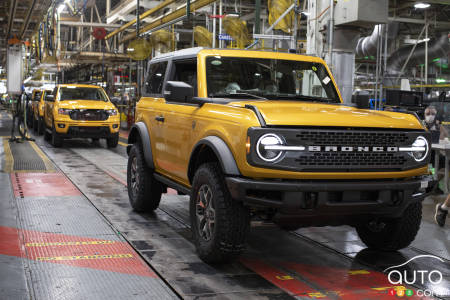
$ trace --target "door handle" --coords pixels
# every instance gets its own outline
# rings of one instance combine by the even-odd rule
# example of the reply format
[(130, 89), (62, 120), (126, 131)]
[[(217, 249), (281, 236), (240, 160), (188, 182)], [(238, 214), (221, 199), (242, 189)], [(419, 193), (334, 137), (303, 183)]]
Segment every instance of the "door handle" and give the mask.
[(160, 122), (164, 122), (165, 119), (164, 116), (157, 116), (156, 115), (155, 120)]

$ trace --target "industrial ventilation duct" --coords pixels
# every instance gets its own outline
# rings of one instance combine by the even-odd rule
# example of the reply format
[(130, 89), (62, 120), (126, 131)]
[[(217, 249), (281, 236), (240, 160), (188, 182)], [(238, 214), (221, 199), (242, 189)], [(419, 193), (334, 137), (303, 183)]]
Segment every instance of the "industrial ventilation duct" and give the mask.
[(357, 57), (373, 56), (376, 55), (377, 49), (377, 40), (380, 34), (384, 32), (387, 25), (388, 27), (388, 45), (392, 45), (392, 43), (397, 36), (399, 27), (399, 23), (393, 22), (392, 23), (380, 25), (376, 25), (371, 35), (366, 37), (359, 38), (355, 51)]
[[(436, 58), (440, 58), (447, 57), (450, 50), (449, 38), (447, 33), (440, 35), (439, 37), (428, 42), (428, 57), (430, 62)], [(400, 72), (402, 67), (406, 61), (410, 53), (413, 46), (406, 46), (399, 49), (392, 53), (388, 59), (387, 64), (388, 65), (387, 70), (389, 74), (396, 74)], [(425, 42), (417, 45), (415, 50), (410, 59), (406, 67), (414, 65), (424, 64), (425, 60)]]

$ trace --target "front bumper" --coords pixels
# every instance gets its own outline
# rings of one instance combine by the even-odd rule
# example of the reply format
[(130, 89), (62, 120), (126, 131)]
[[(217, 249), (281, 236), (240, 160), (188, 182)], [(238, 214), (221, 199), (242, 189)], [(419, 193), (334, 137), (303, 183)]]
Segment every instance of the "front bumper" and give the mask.
[(275, 209), (280, 217), (296, 219), (297, 218), (310, 219), (313, 225), (329, 224), (331, 219), (341, 219), (337, 224), (343, 224), (349, 222), (341, 222), (347, 218), (372, 216), (377, 215), (387, 217), (400, 217), (405, 209), (411, 203), (423, 200), (432, 189), (435, 183), (431, 176), (422, 176), (410, 179), (388, 180), (359, 180), (349, 181), (313, 180), (309, 181), (283, 180), (254, 180), (245, 178), (231, 177), (226, 178), (227, 186), (233, 198), (242, 201), (246, 205), (253, 207), (270, 208)]
[(118, 117), (113, 117), (108, 120), (104, 121), (78, 121), (68, 120), (65, 118), (59, 119), (55, 119), (55, 129), (58, 135), (63, 138), (109, 138), (114, 136), (119, 133), (120, 125), (120, 121)]

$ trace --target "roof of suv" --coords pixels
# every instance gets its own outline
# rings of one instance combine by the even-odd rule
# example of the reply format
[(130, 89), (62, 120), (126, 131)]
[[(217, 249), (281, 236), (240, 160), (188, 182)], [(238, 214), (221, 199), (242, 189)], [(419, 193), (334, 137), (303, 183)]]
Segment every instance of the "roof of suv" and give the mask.
[[(295, 60), (300, 58), (305, 61), (318, 62), (323, 63), (324, 61), (320, 58), (315, 56), (290, 53), (282, 52), (276, 52), (256, 50), (232, 49), (213, 48), (196, 47), (192, 48), (188, 48), (158, 55), (151, 59), (150, 63), (161, 61), (165, 61), (174, 58), (180, 59), (181, 58), (191, 58), (195, 57), (202, 51), (208, 52), (209, 55), (222, 55), (229, 56), (231, 52), (236, 52), (239, 56), (247, 57), (274, 58), (274, 56), (279, 59), (291, 59)], [(240, 56), (238, 52), (241, 52)]]

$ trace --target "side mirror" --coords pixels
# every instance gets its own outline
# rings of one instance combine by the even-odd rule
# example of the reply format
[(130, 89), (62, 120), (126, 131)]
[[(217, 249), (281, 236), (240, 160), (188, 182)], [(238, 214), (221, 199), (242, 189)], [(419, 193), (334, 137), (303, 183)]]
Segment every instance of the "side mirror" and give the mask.
[(164, 92), (165, 99), (170, 102), (190, 102), (193, 96), (194, 92), (194, 90), (192, 86), (184, 82), (180, 81), (168, 81)]
[(120, 103), (120, 98), (114, 97), (112, 99), (111, 97), (111, 102), (117, 107)]
[(54, 95), (47, 95), (45, 101), (52, 102), (54, 102)]

